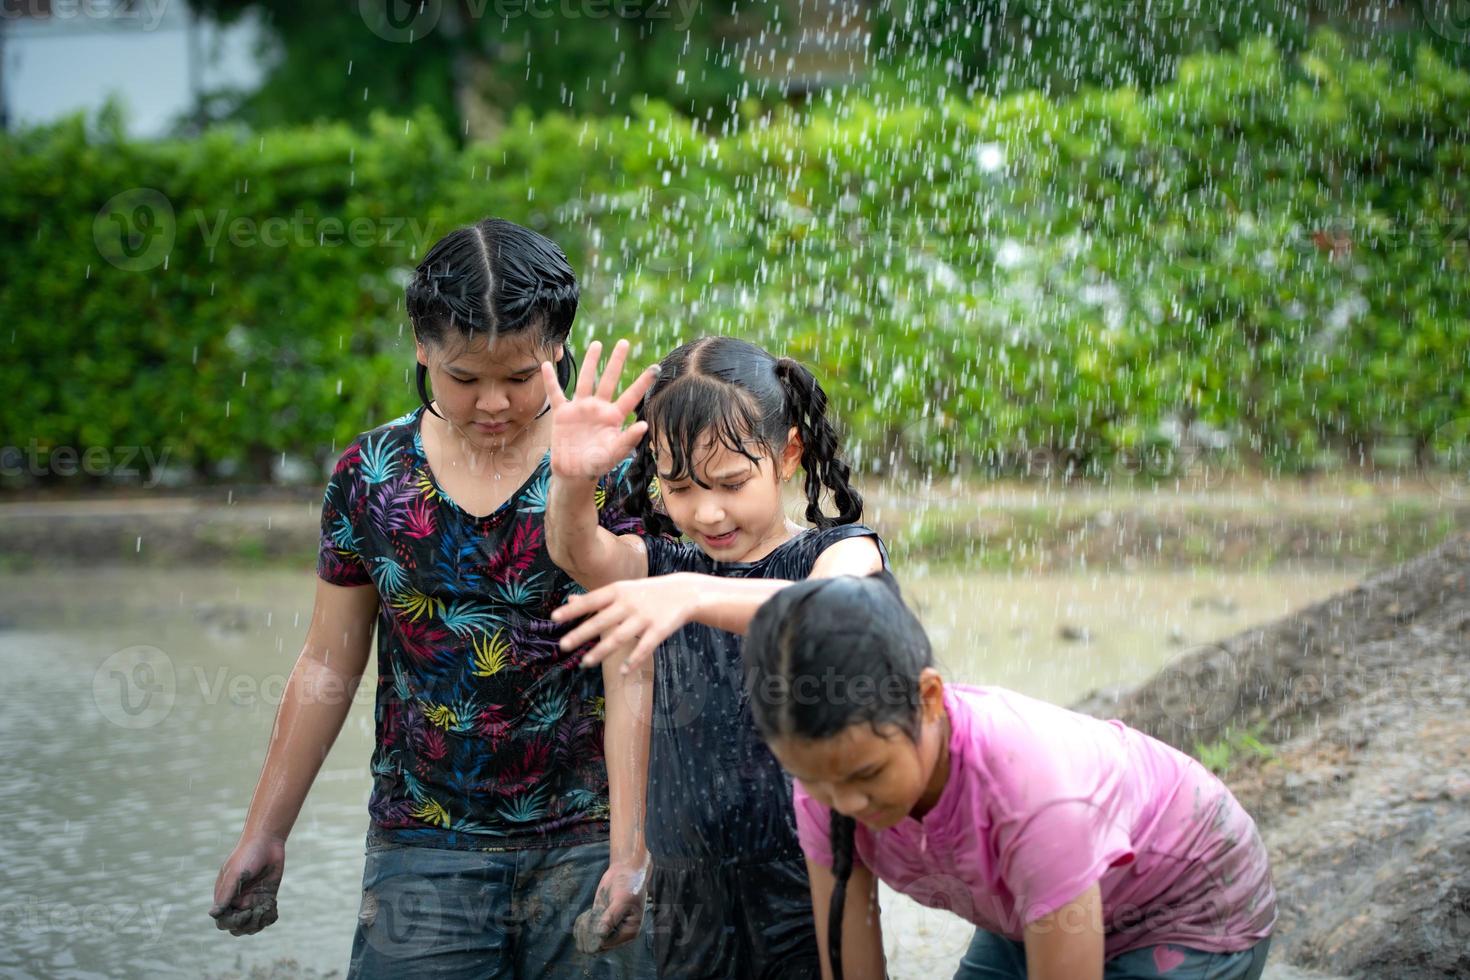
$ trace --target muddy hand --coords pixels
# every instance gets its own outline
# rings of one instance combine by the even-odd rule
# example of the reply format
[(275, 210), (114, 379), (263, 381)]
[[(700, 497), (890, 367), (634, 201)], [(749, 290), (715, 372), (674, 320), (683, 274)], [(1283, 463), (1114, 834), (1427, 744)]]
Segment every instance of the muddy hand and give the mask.
[(238, 936), (256, 933), (278, 920), (277, 894), (282, 879), (285, 858), (283, 841), (258, 838), (242, 841), (221, 868), (215, 885), (214, 900), (209, 912), (218, 929)]
[(574, 937), (580, 951), (590, 954), (607, 951), (627, 943), (638, 935), (643, 919), (646, 872), (642, 866), (636, 869), (614, 862), (608, 869), (599, 885), (592, 907), (579, 915), (574, 924)]

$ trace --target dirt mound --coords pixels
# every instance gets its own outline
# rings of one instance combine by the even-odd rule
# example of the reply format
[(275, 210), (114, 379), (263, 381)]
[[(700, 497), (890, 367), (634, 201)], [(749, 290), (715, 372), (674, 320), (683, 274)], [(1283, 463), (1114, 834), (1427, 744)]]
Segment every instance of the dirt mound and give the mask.
[(1272, 960), (1348, 976), (1379, 978), (1470, 978), (1470, 615), (1470, 535), (1461, 534), (1429, 553), (1292, 616), (1183, 655), (1139, 688), (1120, 694), (1094, 694), (1075, 707), (1098, 716), (1116, 717), (1224, 769), (1226, 781), (1255, 817), (1270, 850), (1281, 910)]

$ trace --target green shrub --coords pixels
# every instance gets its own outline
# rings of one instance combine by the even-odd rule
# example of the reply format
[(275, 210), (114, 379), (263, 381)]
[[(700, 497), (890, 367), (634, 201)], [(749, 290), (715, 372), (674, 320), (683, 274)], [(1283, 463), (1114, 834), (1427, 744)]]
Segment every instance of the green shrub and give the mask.
[[(1262, 41), (1231, 55), (1186, 59), (1176, 80), (1145, 95), (1123, 88), (1053, 102), (1037, 94), (929, 106), (848, 99), (803, 113), (755, 116), (716, 134), (654, 102), (619, 118), (519, 115), (496, 142), (457, 149), (427, 111), (410, 120), (378, 117), (366, 138), (344, 126), (251, 133), (222, 127), (193, 142), (131, 143), (77, 121), (0, 138), (0, 227), (4, 227), (0, 327), (10, 332), (2, 445), (153, 445), (202, 471), (225, 462), (260, 474), (283, 453), (323, 462), (351, 436), (412, 406), (412, 350), (400, 285), (427, 245), (453, 227), (492, 213), (528, 224), (564, 244), (585, 285), (575, 340), (630, 334), (646, 360), (702, 332), (738, 333), (808, 361), (832, 394), (865, 468), (901, 458), (944, 469), (1021, 464), (1037, 451), (1087, 472), (1123, 454), (1165, 452), (1183, 428), (1230, 444), (1237, 456), (1294, 468), (1391, 442), (1423, 453), (1446, 424), (1470, 415), (1470, 79), (1424, 50), (1411, 73), (1348, 57), (1330, 33), (1291, 63)], [(115, 194), (152, 187), (172, 208), (174, 243), (151, 269), (121, 268), (102, 255), (122, 226), (145, 253), (150, 240), (135, 196), (108, 212)], [(372, 229), (372, 244), (337, 244), (317, 238), (328, 219)], [(297, 224), (277, 248), (229, 232)]]

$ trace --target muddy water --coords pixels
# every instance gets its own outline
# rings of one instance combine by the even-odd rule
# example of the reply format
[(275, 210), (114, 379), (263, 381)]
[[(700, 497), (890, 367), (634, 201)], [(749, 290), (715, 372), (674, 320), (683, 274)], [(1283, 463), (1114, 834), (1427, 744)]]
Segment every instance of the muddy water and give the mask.
[[(309, 573), (185, 570), (168, 572), (90, 571), (0, 577), (0, 747), (7, 764), (0, 788), (0, 975), (23, 977), (194, 977), (248, 972), (293, 958), (301, 970), (344, 973), (359, 893), (373, 711), (362, 694), (309, 797), (289, 846), (279, 922), (256, 937), (234, 938), (216, 931), (206, 914), (218, 865), (234, 842), (263, 754), (277, 703), (309, 620), (312, 580)], [(1262, 575), (1160, 573), (1025, 577), (940, 575), (907, 579), (906, 589), (934, 636), (945, 673), (954, 680), (1000, 684), (1063, 703), (1096, 686), (1137, 681), (1178, 652), (1323, 597), (1347, 584), (1345, 576), (1275, 572)], [(963, 924), (888, 896), (883, 904), (894, 977), (948, 976), (969, 938)]]

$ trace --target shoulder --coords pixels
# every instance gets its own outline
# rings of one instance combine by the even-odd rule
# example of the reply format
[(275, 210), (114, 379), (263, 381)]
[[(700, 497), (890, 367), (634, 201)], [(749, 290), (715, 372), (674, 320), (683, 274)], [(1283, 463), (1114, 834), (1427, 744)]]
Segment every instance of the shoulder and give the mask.
[(813, 561), (812, 575), (837, 575), (841, 574), (868, 575), (890, 568), (888, 552), (878, 533), (864, 524), (849, 524), (815, 531), (811, 553)]
[(825, 528), (810, 529), (793, 540), (797, 555), (806, 568), (801, 570), (801, 577), (813, 576), (866, 575), (890, 568), (888, 552), (878, 533), (866, 525), (855, 523)]
[(1102, 787), (1126, 776), (1126, 759), (1115, 730), (1106, 723), (1003, 688), (950, 685), (946, 690), (946, 702), (966, 757), (965, 766), (982, 772), (988, 788), (1006, 808), (1018, 813), (1030, 813), (1060, 800), (1091, 799)]
[(355, 470), (366, 466), (370, 468), (377, 462), (410, 446), (418, 436), (418, 425), (423, 409), (418, 408), (355, 436), (339, 455), (334, 470), (334, 474), (347, 470)]

